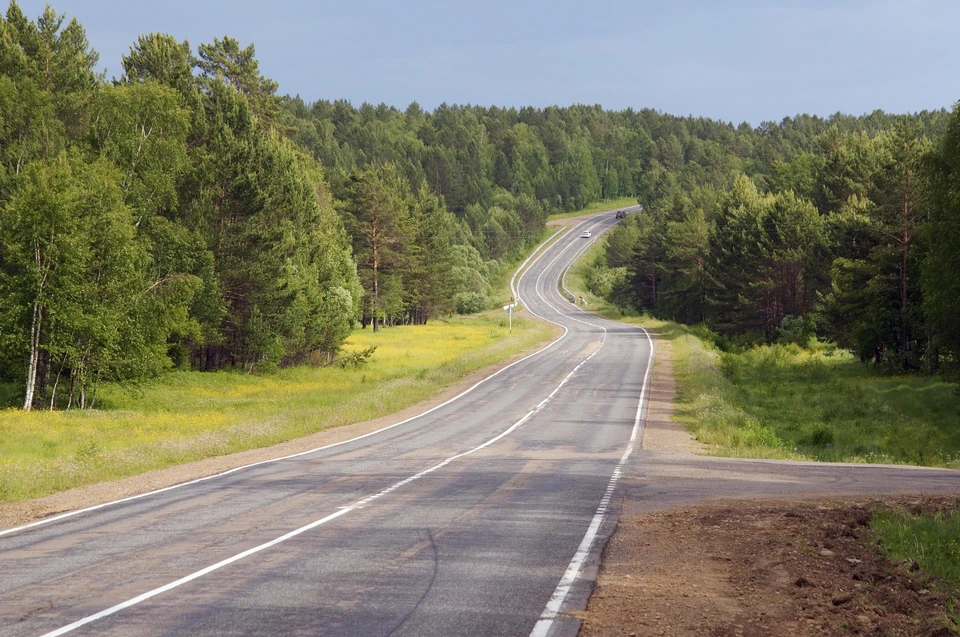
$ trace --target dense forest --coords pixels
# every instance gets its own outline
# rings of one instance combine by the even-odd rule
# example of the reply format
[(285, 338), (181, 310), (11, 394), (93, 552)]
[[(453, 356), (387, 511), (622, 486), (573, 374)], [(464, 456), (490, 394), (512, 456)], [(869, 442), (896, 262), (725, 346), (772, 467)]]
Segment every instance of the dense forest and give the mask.
[(32, 21), (12, 1), (0, 28), (0, 381), (22, 384), (23, 407), (93, 407), (99, 383), (147, 379), (169, 368), (254, 370), (299, 363), (329, 364), (353, 327), (421, 323), (436, 315), (476, 312), (491, 305), (492, 286), (503, 267), (541, 237), (547, 215), (618, 197), (636, 197), (645, 209), (615, 231), (590, 283), (617, 303), (687, 322), (705, 322), (726, 335), (774, 339), (819, 333), (877, 360), (931, 370), (957, 359), (957, 245), (955, 149), (960, 148), (960, 123), (946, 109), (912, 115), (800, 116), (754, 127), (644, 110), (607, 111), (598, 106), (508, 108), (442, 105), (433, 110), (285, 97), (260, 73), (254, 49), (227, 36), (196, 48), (167, 34), (142, 35), (122, 59), (122, 76), (107, 80), (80, 24), (49, 9)]
[(889, 371), (956, 372), (960, 357), (960, 284), (960, 224), (959, 175), (960, 110), (887, 118), (874, 115), (853, 124), (835, 117), (824, 127), (816, 127), (789, 151), (755, 171), (739, 172), (725, 185), (693, 178), (646, 194), (644, 211), (616, 229), (588, 278), (591, 289), (616, 304), (686, 323), (704, 323), (719, 334), (721, 343), (735, 345), (780, 340), (807, 344), (811, 337), (828, 339)]

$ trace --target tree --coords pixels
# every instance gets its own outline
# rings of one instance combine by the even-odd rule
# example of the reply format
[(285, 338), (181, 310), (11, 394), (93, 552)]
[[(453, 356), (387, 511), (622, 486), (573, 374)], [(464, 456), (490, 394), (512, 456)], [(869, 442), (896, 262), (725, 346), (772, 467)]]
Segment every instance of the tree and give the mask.
[(188, 41), (179, 42), (172, 36), (160, 32), (139, 36), (137, 42), (131, 46), (129, 54), (122, 57), (122, 64), (124, 71), (123, 81), (130, 83), (142, 82), (152, 80), (176, 90), (186, 98), (196, 91), (196, 81), (193, 75), (193, 69), (197, 64), (197, 60), (193, 55)]
[[(24, 407), (28, 411), (46, 391), (53, 366), (58, 366), (50, 400), (51, 407), (56, 399), (56, 384), (65, 369), (80, 394), (80, 407), (86, 406), (87, 389), (96, 387), (101, 378), (120, 380), (131, 376), (130, 370), (136, 368), (141, 375), (154, 374), (167, 365), (166, 342), (170, 329), (156, 315), (165, 303), (155, 304), (157, 294), (167, 289), (164, 300), (181, 316), (192, 292), (191, 281), (149, 280), (150, 255), (135, 229), (134, 212), (122, 202), (119, 172), (102, 159), (88, 165), (75, 153), (27, 165), (11, 199), (0, 218), (5, 274), (2, 292), (4, 303), (21, 310), (7, 317), (10, 329), (21, 335), (11, 345), (27, 354)], [(145, 333), (140, 329), (151, 314), (154, 328)], [(147, 303), (152, 303), (150, 312), (143, 311)]]
[(386, 276), (398, 271), (407, 257), (406, 249), (412, 242), (414, 230), (410, 213), (409, 187), (391, 163), (381, 166), (355, 171), (349, 178), (342, 196), (341, 209), (346, 227), (353, 240), (353, 253), (357, 263), (360, 279), (365, 291), (366, 301), (364, 308), (363, 323), (371, 322), (374, 332), (378, 331), (384, 315), (384, 309), (381, 297), (381, 284)]
[(930, 182), (930, 222), (926, 230), (929, 251), (925, 260), (922, 273), (923, 308), (930, 325), (934, 345), (931, 368), (935, 370), (942, 352), (955, 373), (960, 366), (960, 307), (960, 225), (960, 117), (960, 108), (955, 107), (947, 132), (930, 155), (925, 170)]
[(917, 269), (911, 259), (916, 237), (925, 212), (919, 200), (919, 170), (922, 159), (929, 150), (929, 145), (915, 124), (906, 120), (897, 124), (889, 134), (879, 139), (887, 148), (886, 161), (877, 175), (876, 193), (873, 197), (877, 205), (873, 216), (876, 221), (876, 230), (883, 235), (882, 243), (890, 243), (898, 254), (899, 268), (898, 277), (899, 299), (899, 348), (901, 364), (904, 368), (916, 365), (918, 360), (911, 354), (913, 346), (911, 330), (910, 293), (912, 289), (919, 294), (919, 287), (910, 283), (912, 271)]
[(918, 368), (922, 352), (916, 349), (924, 345), (918, 275), (919, 263), (914, 257), (916, 239), (923, 221), (924, 211), (920, 197), (920, 164), (928, 146), (914, 125), (904, 122), (881, 135), (859, 152), (865, 163), (873, 166), (862, 186), (863, 194), (852, 194), (837, 215), (838, 237), (843, 241), (832, 266), (832, 288), (824, 304), (834, 335), (840, 343), (854, 348), (863, 360), (891, 358), (902, 369)]
[(241, 48), (238, 41), (228, 36), (222, 39), (214, 38), (213, 44), (201, 44), (198, 48), (198, 58), (197, 63), (201, 71), (202, 83), (208, 92), (213, 84), (220, 78), (230, 84), (248, 100), (253, 114), (263, 122), (271, 121), (279, 111), (280, 103), (275, 94), (278, 87), (277, 83), (260, 75), (258, 62), (255, 57), (255, 48), (252, 43), (245, 48)]
[(718, 328), (727, 332), (760, 331), (769, 342), (785, 316), (800, 317), (809, 312), (815, 299), (817, 256), (825, 241), (822, 219), (812, 204), (799, 199), (791, 192), (763, 196), (749, 179), (742, 175), (721, 203), (710, 239), (711, 246), (707, 269), (712, 287), (712, 309), (710, 315)]

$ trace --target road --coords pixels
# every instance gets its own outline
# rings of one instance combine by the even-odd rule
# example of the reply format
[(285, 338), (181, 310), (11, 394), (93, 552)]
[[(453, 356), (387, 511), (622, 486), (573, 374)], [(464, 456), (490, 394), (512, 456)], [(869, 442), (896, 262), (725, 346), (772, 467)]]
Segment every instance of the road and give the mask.
[[(580, 623), (568, 613), (584, 607), (596, 577), (600, 551), (612, 532), (625, 494), (633, 513), (720, 499), (878, 493), (955, 493), (960, 491), (960, 472), (919, 468), (739, 460), (640, 450), (647, 398), (659, 405), (657, 387), (646, 389), (653, 344), (640, 329), (590, 316), (565, 299), (556, 287), (574, 257), (616, 221), (610, 212), (582, 222), (534, 256), (515, 284), (525, 308), (565, 328), (564, 335), (541, 351), (511, 365), (456, 398), (420, 416), (363, 437), (103, 507), (50, 518), (34, 525), (0, 531), (0, 637), (50, 635), (529, 635), (538, 637), (576, 634)], [(659, 427), (656, 406), (651, 413), (651, 434)], [(594, 231), (591, 240), (578, 237), (584, 228)]]
[[(619, 478), (642, 432), (642, 392), (652, 360), (652, 343), (643, 330), (591, 317), (562, 297), (556, 284), (578, 252), (616, 222), (612, 212), (583, 221), (533, 257), (515, 288), (528, 310), (565, 328), (563, 336), (541, 351), (506, 368), (455, 399), (419, 416), (368, 436), (135, 499), (17, 529), (0, 531), (0, 636), (41, 635), (573, 635), (580, 625), (564, 613), (584, 606), (596, 573), (600, 549), (614, 527)], [(591, 240), (578, 237), (584, 228), (594, 231)]]

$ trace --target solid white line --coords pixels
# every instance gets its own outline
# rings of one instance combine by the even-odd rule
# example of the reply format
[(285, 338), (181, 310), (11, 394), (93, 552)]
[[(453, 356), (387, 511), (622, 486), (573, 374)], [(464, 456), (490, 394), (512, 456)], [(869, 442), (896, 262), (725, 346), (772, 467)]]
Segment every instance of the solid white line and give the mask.
[(561, 227), (560, 229), (539, 245), (535, 249), (517, 269), (511, 278), (510, 283), (510, 289), (515, 300), (519, 300), (519, 294), (517, 289), (514, 284), (515, 280), (520, 273), (530, 260), (535, 255), (555, 237), (565, 229)]
[(654, 354), (653, 342), (645, 328), (640, 328), (648, 339), (650, 350), (633, 428), (627, 448), (615, 468), (599, 506), (576, 552), (531, 633), (529, 637), (543, 637), (547, 636), (583, 565), (591, 551), (601, 525), (606, 515), (610, 500), (623, 471), (623, 467), (634, 450), (641, 426), (641, 420)]
[(570, 379), (579, 370), (601, 350), (598, 348), (574, 367), (546, 398), (511, 426), (487, 441), (469, 450), (452, 456), (422, 471), (396, 483), (381, 491), (341, 508), (336, 512), (267, 542), (232, 556), (165, 585), (144, 593), (114, 606), (47, 633), (41, 637), (54, 637), (65, 634), (90, 623), (113, 614), (183, 585), (219, 569), (292, 538), (369, 504), (375, 500), (419, 479), (459, 459), (488, 447), (516, 430), (544, 408)]
[[(349, 439), (293, 454), (236, 467), (219, 473), (147, 492), (67, 512), (22, 525), (0, 531), (0, 537), (55, 522), (89, 512), (148, 497), (221, 477), (257, 466), (292, 459), (354, 442), (386, 431), (405, 424), (438, 410), (457, 400), (506, 370), (550, 349), (567, 335), (567, 329), (564, 327), (564, 333), (558, 338), (542, 348), (502, 368), (474, 384), (469, 388), (445, 402), (419, 414), (369, 433)], [(527, 260), (515, 271), (514, 278), (533, 256), (563, 230), (563, 228), (539, 245)], [(545, 251), (531, 263), (531, 267), (544, 255)], [(516, 283), (519, 284), (526, 272), (522, 273)], [(558, 325), (552, 321), (547, 322)]]

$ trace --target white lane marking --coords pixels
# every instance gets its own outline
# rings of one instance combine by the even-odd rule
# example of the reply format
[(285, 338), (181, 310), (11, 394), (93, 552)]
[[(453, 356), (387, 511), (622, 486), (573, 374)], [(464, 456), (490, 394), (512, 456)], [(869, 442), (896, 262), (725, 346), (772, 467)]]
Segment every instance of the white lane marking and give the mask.
[[(564, 326), (564, 334), (539, 350), (504, 367), (476, 383), (466, 390), (443, 403), (421, 413), (396, 423), (369, 433), (346, 440), (289, 455), (248, 464), (208, 476), (143, 493), (67, 512), (22, 525), (0, 531), (0, 537), (55, 522), (89, 512), (156, 495), (176, 489), (215, 479), (237, 472), (261, 465), (292, 459), (354, 442), (378, 434), (420, 418), (444, 407), (473, 391), (478, 387), (506, 370), (550, 349), (567, 335), (568, 331)], [(562, 231), (561, 229), (538, 246), (530, 258)], [(546, 252), (545, 249), (531, 264), (531, 268)], [(514, 274), (515, 277), (527, 262), (525, 261)], [(522, 273), (516, 283), (519, 284), (526, 272)], [(547, 321), (556, 325), (560, 325), (552, 321)]]
[(426, 469), (373, 494), (340, 509), (336, 512), (285, 534), (279, 537), (225, 559), (165, 585), (144, 593), (114, 606), (42, 635), (42, 637), (54, 637), (65, 634), (92, 622), (111, 615), (190, 582), (219, 569), (292, 538), (369, 504), (375, 500), (442, 468), (456, 460), (486, 448), (513, 432), (542, 410), (557, 394), (573, 375), (601, 350), (598, 348), (574, 367), (554, 389), (551, 393), (519, 420), (496, 436), (471, 449), (452, 456)]
[(646, 328), (640, 328), (647, 338), (650, 350), (633, 428), (627, 448), (614, 470), (599, 506), (576, 552), (531, 633), (529, 637), (546, 637), (584, 563), (590, 553), (618, 482), (622, 474), (623, 468), (633, 451), (641, 428), (641, 420), (654, 354), (654, 345)]
[(515, 300), (519, 300), (519, 294), (517, 289), (514, 284), (517, 277), (533, 256), (537, 254), (538, 251), (549, 243), (559, 234), (565, 229), (561, 227), (561, 228), (538, 246), (517, 269), (511, 278), (510, 283), (510, 288)]
[[(579, 250), (570, 263), (564, 270), (561, 277), (560, 282), (562, 289), (575, 299), (574, 295), (567, 287), (565, 282), (567, 274), (579, 258), (596, 240), (600, 235), (597, 237), (593, 238), (589, 241)], [(602, 233), (614, 226), (609, 226), (601, 230)], [(596, 225), (596, 223), (591, 229)]]

